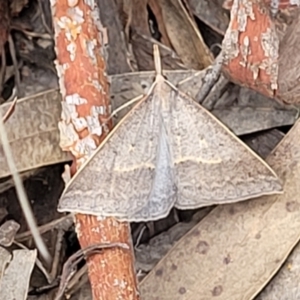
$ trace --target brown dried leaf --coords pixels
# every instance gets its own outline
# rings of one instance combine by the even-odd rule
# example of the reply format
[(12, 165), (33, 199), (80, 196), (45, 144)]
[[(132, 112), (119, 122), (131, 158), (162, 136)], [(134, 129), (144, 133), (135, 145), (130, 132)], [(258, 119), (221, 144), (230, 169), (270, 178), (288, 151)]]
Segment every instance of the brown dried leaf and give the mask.
[(203, 22), (210, 27), (215, 31), (222, 35), (224, 35), (229, 23), (229, 19), (228, 15), (222, 6), (224, 0), (212, 0), (208, 1), (202, 0), (189, 0), (192, 12), (196, 16)]
[(122, 26), (122, 30), (124, 31), (126, 42), (127, 44), (129, 41), (129, 29), (131, 25), (132, 18), (133, 2), (135, 0), (116, 0), (112, 2), (115, 2), (117, 8), (120, 21)]
[(149, 28), (148, 17), (148, 13), (147, 8), (148, 0), (131, 0), (132, 4), (132, 16), (131, 25), (133, 30), (150, 37), (151, 35)]
[(149, 299), (180, 299), (184, 297), (192, 299), (208, 299), (215, 297), (228, 300), (253, 299), (272, 277), (279, 268), (300, 238), (300, 201), (298, 196), (300, 192), (300, 167), (299, 144), (294, 142), (300, 135), (300, 121), (298, 121), (269, 157), (267, 161), (284, 182), (284, 191), (283, 195), (268, 196), (238, 204), (219, 206), (215, 209), (176, 244), (168, 254), (149, 274), (141, 284), (140, 289), (142, 297)]
[(156, 21), (158, 25), (159, 32), (161, 36), (160, 39), (160, 41), (168, 47), (170, 48), (172, 47), (166, 29), (163, 19), (162, 11), (158, 1), (156, 0), (149, 0), (148, 3), (148, 4), (152, 11), (155, 16)]
[(180, 58), (187, 67), (191, 69), (201, 70), (211, 65), (213, 60), (213, 57), (208, 48), (204, 42), (202, 37), (196, 26), (194, 21), (188, 14), (185, 8), (180, 0), (158, 0), (162, 11), (163, 18), (167, 33), (173, 47)]

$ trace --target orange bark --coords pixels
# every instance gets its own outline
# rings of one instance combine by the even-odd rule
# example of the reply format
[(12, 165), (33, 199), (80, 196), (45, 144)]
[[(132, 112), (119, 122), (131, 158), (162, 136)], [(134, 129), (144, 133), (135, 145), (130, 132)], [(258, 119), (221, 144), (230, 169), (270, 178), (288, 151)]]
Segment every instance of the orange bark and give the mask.
[[(100, 15), (95, 1), (73, 0), (52, 0), (51, 6), (53, 15), (57, 59), (56, 64), (59, 77), (60, 90), (64, 100), (62, 104), (62, 119), (59, 125), (61, 137), (60, 145), (64, 151), (70, 151), (74, 157), (73, 171), (80, 168), (83, 162), (87, 160), (106, 135), (112, 125), (108, 120), (110, 114), (109, 87), (105, 71), (105, 57), (106, 32), (100, 21)], [(118, 242), (125, 243), (130, 247), (130, 251), (121, 248), (103, 250), (102, 254), (97, 254), (88, 258), (89, 276), (92, 288), (93, 299), (113, 300), (118, 299), (138, 299), (133, 254), (129, 224), (120, 222), (112, 218), (100, 221), (94, 216), (79, 214), (75, 215), (76, 231), (82, 248), (95, 244), (101, 243)]]
[(292, 104), (300, 102), (299, 97), (300, 88), (298, 88), (299, 82), (298, 72), (300, 61), (300, 56), (296, 49), (298, 42), (300, 32), (299, 28), (300, 20), (299, 3), (289, 0), (224, 0), (223, 7), (231, 10), (231, 20), (223, 41), (223, 51), (224, 57), (223, 70), (229, 79), (238, 84), (255, 90), (269, 97), (273, 97), (282, 102)]
[(226, 32), (223, 44), (223, 48), (226, 59), (224, 63), (223, 70), (230, 79), (238, 84), (246, 86), (272, 98), (277, 88), (278, 60), (278, 55), (279, 41), (276, 34), (274, 25), (266, 5), (262, 1), (245, 0), (247, 1), (237, 1), (236, 6), (231, 8), (231, 19), (230, 24)]

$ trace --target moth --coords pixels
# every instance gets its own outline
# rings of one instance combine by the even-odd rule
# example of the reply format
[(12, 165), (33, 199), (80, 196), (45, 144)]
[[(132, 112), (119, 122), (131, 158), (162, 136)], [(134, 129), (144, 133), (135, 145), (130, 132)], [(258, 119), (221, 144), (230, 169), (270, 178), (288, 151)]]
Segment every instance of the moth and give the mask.
[(66, 186), (59, 202), (58, 211), (96, 215), (102, 218), (112, 216), (124, 221), (134, 222), (156, 220), (167, 216), (173, 206), (179, 209), (193, 209), (206, 206), (236, 202), (268, 194), (280, 193), (282, 189), (280, 181), (275, 173), (264, 161), (242, 142), (225, 126), (209, 112), (195, 101), (179, 90), (162, 75), (158, 48), (154, 46), (154, 54), (157, 75), (149, 91), (111, 132), (88, 161), (81, 168)]

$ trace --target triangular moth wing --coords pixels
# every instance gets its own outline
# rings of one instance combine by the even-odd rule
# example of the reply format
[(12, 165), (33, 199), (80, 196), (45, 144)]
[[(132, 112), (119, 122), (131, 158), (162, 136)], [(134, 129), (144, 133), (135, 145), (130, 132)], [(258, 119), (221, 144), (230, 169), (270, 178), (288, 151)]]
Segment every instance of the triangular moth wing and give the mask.
[(161, 128), (163, 120), (159, 117), (160, 107), (157, 97), (153, 97), (154, 90), (144, 99), (140, 101), (114, 129), (83, 168), (73, 177), (66, 187), (60, 200), (58, 210), (62, 212), (67, 211), (96, 215), (104, 217), (113, 216), (125, 221), (146, 221), (161, 218), (168, 214), (176, 199), (176, 191), (174, 183), (174, 171), (171, 166), (170, 157), (165, 129)]
[(171, 149), (173, 153), (174, 159), (178, 193), (178, 199), (174, 207), (181, 209), (193, 209), (205, 206), (216, 204), (236, 202), (260, 196), (266, 194), (274, 194), (282, 191), (282, 186), (279, 179), (273, 170), (256, 154), (246, 145), (241, 141), (224, 125), (220, 121), (204, 108), (191, 98), (179, 91), (170, 83), (166, 81), (169, 86), (170, 98), (173, 98), (172, 120)]

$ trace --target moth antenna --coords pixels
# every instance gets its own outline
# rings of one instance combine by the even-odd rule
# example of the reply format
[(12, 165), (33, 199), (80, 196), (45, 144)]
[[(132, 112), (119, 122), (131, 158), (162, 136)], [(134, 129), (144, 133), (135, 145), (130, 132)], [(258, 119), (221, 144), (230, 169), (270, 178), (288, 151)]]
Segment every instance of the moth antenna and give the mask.
[(160, 57), (159, 48), (157, 44), (154, 44), (153, 46), (154, 62), (155, 67), (156, 75), (162, 75), (161, 61)]

